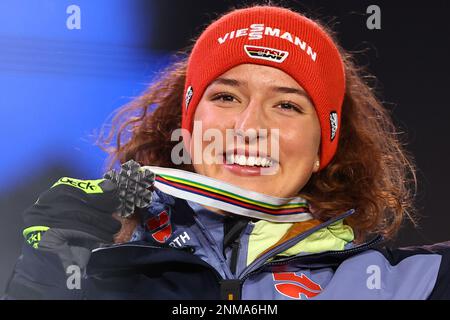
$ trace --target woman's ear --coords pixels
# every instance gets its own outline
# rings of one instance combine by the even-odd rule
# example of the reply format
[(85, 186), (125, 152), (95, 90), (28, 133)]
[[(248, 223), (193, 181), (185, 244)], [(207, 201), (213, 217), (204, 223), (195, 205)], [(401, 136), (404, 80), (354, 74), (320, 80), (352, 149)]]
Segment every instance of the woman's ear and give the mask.
[(318, 154), (315, 159), (315, 161), (313, 167), (313, 171), (311, 172), (315, 173), (319, 171), (320, 165), (320, 155)]

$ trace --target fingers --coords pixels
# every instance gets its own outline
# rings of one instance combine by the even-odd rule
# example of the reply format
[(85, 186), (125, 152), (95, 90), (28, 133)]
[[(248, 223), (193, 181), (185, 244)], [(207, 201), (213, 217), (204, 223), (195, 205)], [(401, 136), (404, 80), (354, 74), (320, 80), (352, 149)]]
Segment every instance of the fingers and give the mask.
[[(51, 188), (40, 195), (38, 200), (34, 205), (41, 205), (41, 206), (57, 204), (61, 206), (77, 203), (81, 206), (85, 206), (97, 209), (102, 212), (110, 214), (116, 211), (121, 205), (116, 184), (108, 180), (102, 179), (98, 184), (98, 192), (94, 193), (87, 193), (80, 189), (66, 184), (55, 185)], [(91, 187), (94, 184), (90, 184)]]

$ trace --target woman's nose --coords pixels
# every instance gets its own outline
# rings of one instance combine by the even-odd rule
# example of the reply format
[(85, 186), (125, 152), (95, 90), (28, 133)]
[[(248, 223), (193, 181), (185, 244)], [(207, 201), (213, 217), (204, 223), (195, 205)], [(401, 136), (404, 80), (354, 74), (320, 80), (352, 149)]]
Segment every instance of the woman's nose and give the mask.
[[(250, 101), (246, 108), (243, 111), (236, 115), (235, 124), (234, 128), (236, 132), (240, 132), (246, 136), (246, 138), (259, 137), (260, 133), (265, 130), (262, 129), (268, 129), (267, 124), (261, 103), (257, 101)], [(253, 132), (257, 134), (250, 134)]]

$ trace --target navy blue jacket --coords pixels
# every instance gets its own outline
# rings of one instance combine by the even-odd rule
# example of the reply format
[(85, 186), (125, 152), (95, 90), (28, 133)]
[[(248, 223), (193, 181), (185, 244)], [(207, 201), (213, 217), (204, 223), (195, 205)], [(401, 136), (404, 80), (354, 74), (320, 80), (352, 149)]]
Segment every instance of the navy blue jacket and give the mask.
[(248, 221), (243, 224), (236, 239), (224, 247), (224, 233), (225, 217), (210, 211), (197, 204), (157, 192), (147, 213), (147, 217), (134, 233), (132, 242), (93, 249), (87, 268), (82, 270), (79, 286), (75, 288), (67, 283), (71, 281), (73, 273), (67, 273), (56, 255), (49, 252), (44, 252), (25, 244), (10, 281), (5, 299), (273, 299), (450, 299), (450, 242), (427, 246), (392, 249), (383, 247), (381, 237), (376, 237), (364, 244), (346, 243), (341, 249), (327, 249), (317, 252), (298, 251), (292, 254), (292, 249), (308, 239), (315, 239), (312, 245), (322, 246), (321, 236), (332, 235), (334, 226), (353, 213), (353, 209), (334, 219), (308, 229), (292, 238), (263, 250), (249, 261), (250, 249), (257, 247), (258, 243), (252, 243), (259, 224), (254, 221)]

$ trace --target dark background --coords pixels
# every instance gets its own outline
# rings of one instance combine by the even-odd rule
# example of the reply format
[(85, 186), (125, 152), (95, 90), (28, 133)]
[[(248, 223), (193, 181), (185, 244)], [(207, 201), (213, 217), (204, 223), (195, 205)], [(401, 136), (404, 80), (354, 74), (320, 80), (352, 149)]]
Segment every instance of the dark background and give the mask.
[[(167, 63), (170, 54), (190, 44), (190, 39), (198, 34), (209, 21), (232, 6), (242, 6), (242, 1), (171, 0), (167, 1), (124, 0), (72, 1), (46, 0), (40, 1), (9, 0), (0, 2), (0, 126), (2, 141), (0, 180), (0, 294), (19, 254), (21, 242), (21, 212), (35, 201), (38, 195), (62, 175), (83, 178), (98, 178), (103, 173), (105, 155), (94, 146), (92, 136), (108, 118), (112, 111), (138, 95), (151, 81), (153, 74)], [(407, 133), (408, 148), (415, 156), (419, 186), (416, 203), (420, 217), (420, 228), (414, 228), (407, 222), (393, 243), (399, 246), (431, 243), (450, 240), (450, 213), (447, 207), (449, 173), (447, 165), (450, 161), (449, 142), (450, 114), (449, 93), (450, 51), (449, 2), (445, 0), (431, 0), (424, 2), (394, 1), (323, 1), (283, 1), (273, 2), (287, 5), (332, 24), (344, 48), (355, 53), (360, 64), (365, 65), (377, 79), (377, 91), (402, 131)], [(67, 30), (65, 23), (67, 18), (66, 7), (72, 4), (80, 6), (82, 26), (80, 30)], [(368, 30), (366, 9), (373, 3), (381, 8), (381, 30)]]

